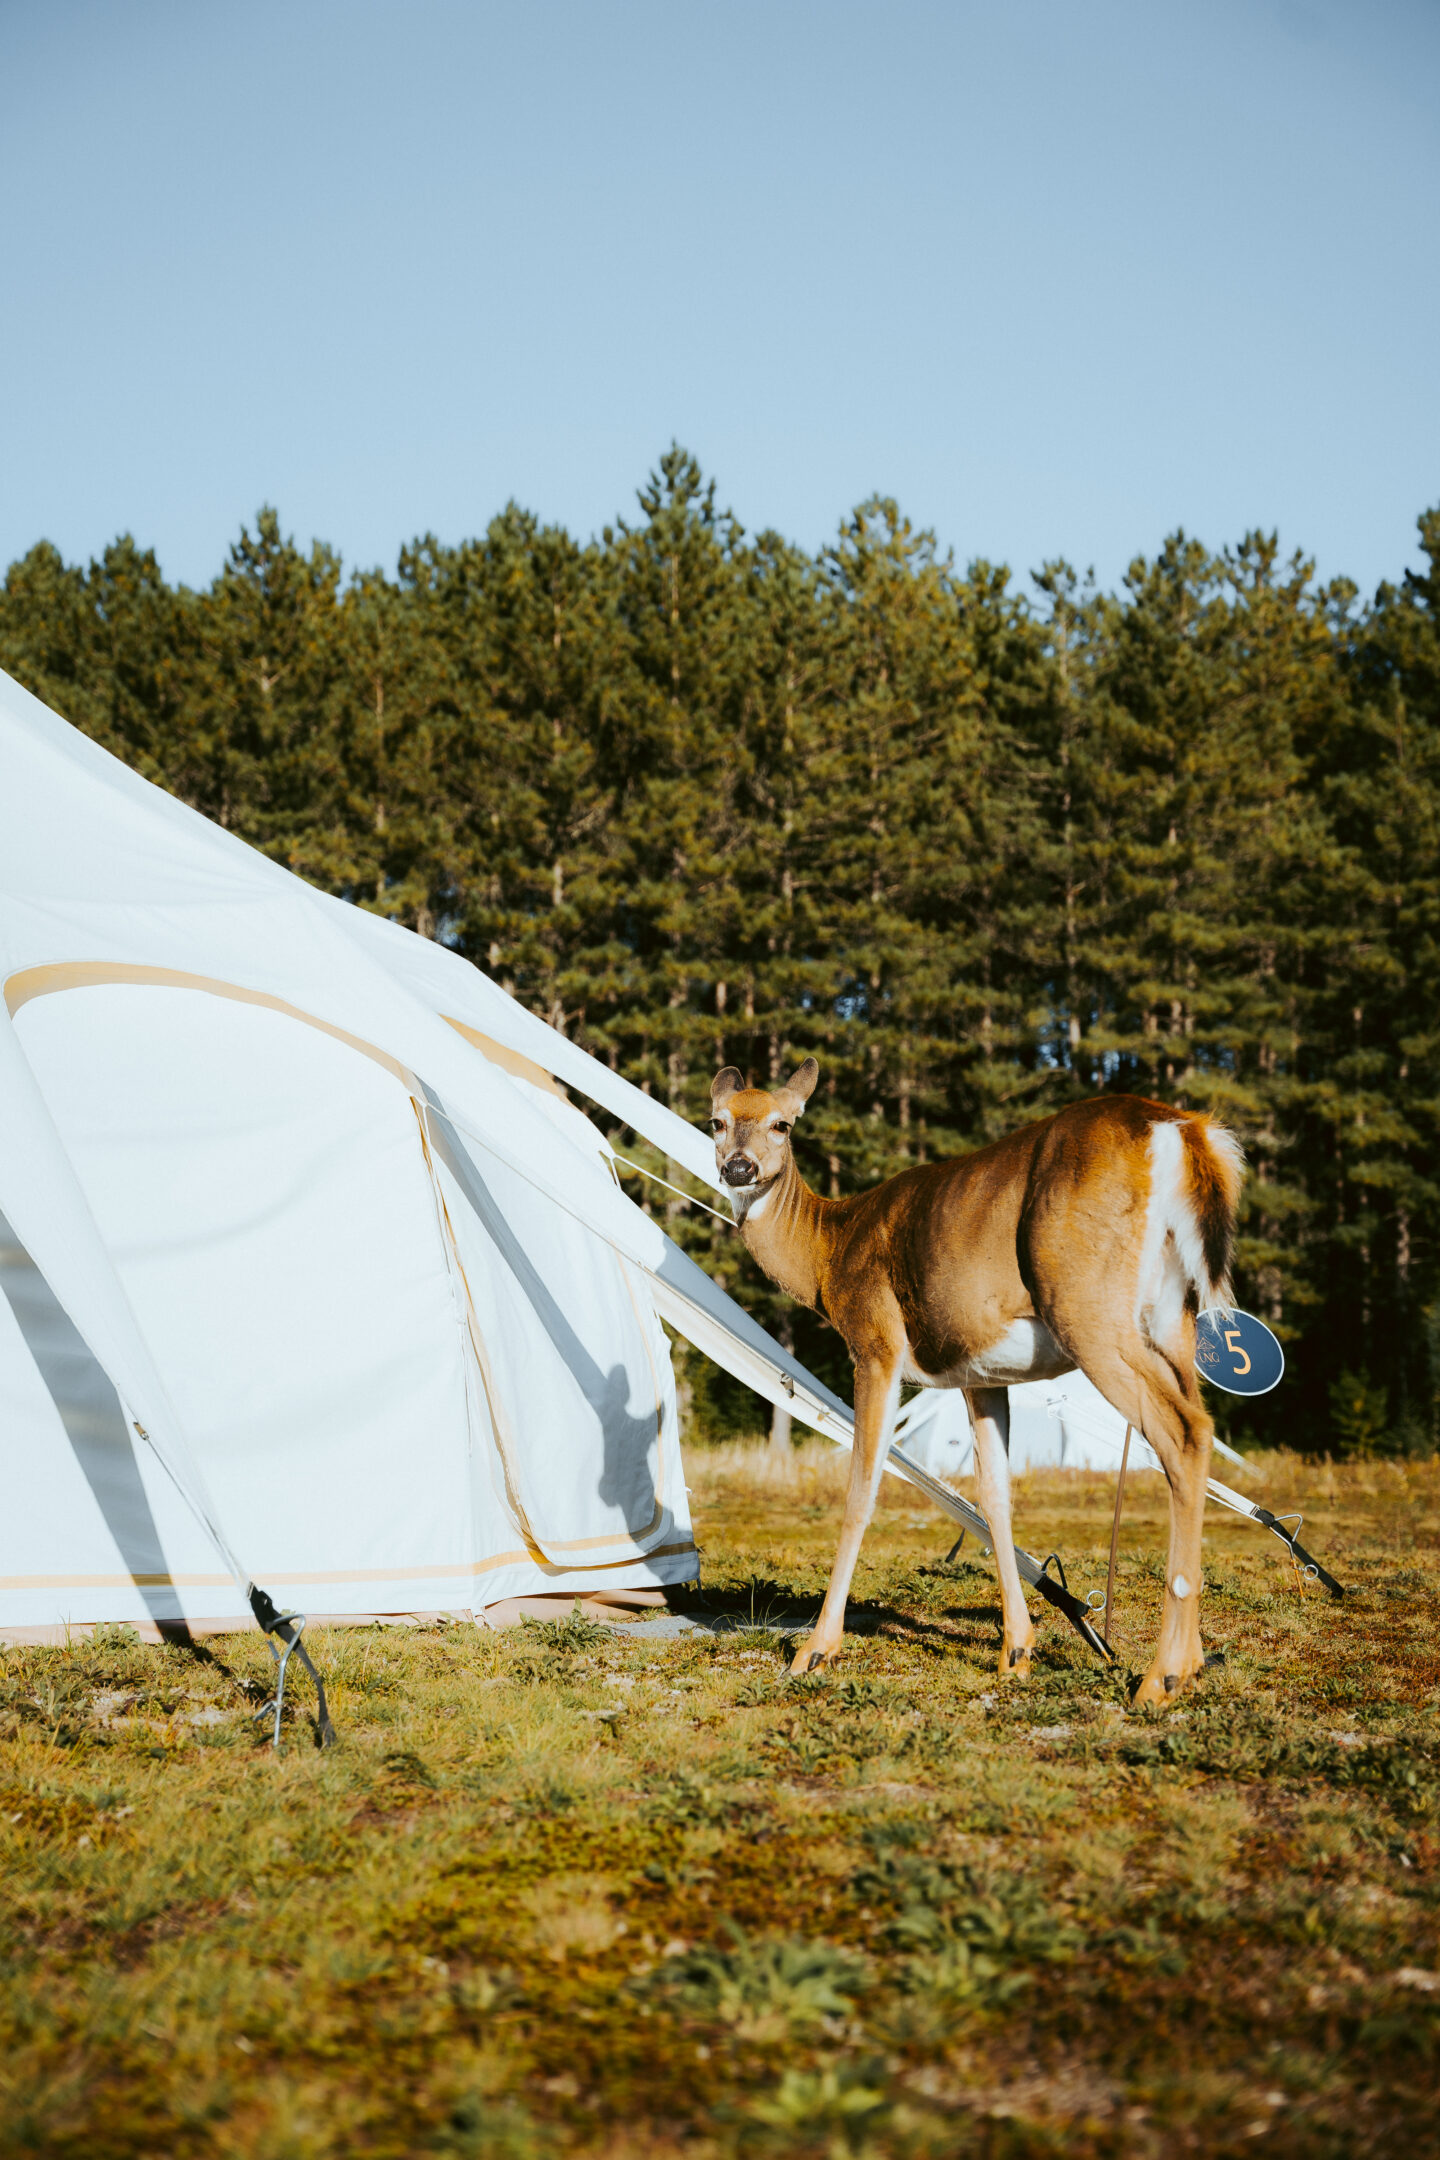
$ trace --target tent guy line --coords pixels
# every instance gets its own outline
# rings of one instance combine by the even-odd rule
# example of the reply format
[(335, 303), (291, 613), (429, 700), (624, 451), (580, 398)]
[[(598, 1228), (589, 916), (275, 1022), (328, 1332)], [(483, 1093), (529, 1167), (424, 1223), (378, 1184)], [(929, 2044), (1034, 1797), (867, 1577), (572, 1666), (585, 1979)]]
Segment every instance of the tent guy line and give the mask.
[[(1206, 1495), (1223, 1507), (1271, 1531), (1286, 1548), (1305, 1578), (1319, 1581), (1336, 1599), (1345, 1596), (1344, 1588), (1297, 1540), (1303, 1517), (1299, 1515), (1278, 1516), (1212, 1477), (1206, 1480)], [(1077, 1420), (1117, 1454), (1122, 1453), (1122, 1444), (1095, 1416), (1066, 1398), (1056, 1397), (1046, 1406), (1049, 1416)], [(1162, 1469), (1143, 1433), (1136, 1429), (1136, 1433), (1151, 1460), (1144, 1467)], [(1285, 1527), (1293, 1521), (1293, 1532)]]
[(722, 1224), (729, 1231), (738, 1235), (738, 1227), (731, 1216), (727, 1215), (694, 1196), (688, 1194), (668, 1180), (631, 1159), (612, 1150), (612, 1160), (657, 1184), (680, 1199), (686, 1204), (700, 1209)]

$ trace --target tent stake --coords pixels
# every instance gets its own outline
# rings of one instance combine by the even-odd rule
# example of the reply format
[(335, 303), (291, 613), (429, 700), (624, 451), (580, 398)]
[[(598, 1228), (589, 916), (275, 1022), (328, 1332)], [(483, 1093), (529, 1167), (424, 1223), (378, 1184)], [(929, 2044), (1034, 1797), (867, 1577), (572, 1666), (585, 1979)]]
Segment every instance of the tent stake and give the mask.
[[(321, 1748), (332, 1745), (336, 1737), (329, 1714), (322, 1680), (301, 1639), (307, 1616), (297, 1612), (281, 1613), (267, 1593), (253, 1582), (248, 1589), (252, 1610), (266, 1637), (266, 1642), (277, 1667), (276, 1697), (255, 1714), (257, 1719), (274, 1712), (272, 1746), (278, 1753), (281, 1742), (281, 1723), (288, 1663), (292, 1652), (297, 1654), (315, 1684), (317, 1695), (317, 1727)], [(273, 1634), (284, 1646), (283, 1655), (270, 1638)]]
[(1111, 1620), (1117, 1560), (1118, 1540), (1132, 1431), (1132, 1427), (1127, 1423), (1121, 1464), (1118, 1477), (1108, 1563), (1105, 1606), (1105, 1639), (1107, 1648), (1113, 1649), (1111, 1638)]

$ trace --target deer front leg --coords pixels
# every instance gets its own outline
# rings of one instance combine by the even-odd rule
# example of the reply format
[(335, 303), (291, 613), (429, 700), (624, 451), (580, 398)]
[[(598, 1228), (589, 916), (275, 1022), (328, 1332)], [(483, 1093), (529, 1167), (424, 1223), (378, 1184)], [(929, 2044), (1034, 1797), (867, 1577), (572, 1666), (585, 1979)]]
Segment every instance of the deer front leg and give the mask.
[(891, 1367), (873, 1360), (857, 1362), (855, 1372), (855, 1435), (841, 1534), (824, 1603), (814, 1631), (798, 1647), (789, 1670), (797, 1674), (811, 1671), (837, 1657), (843, 1638), (846, 1605), (863, 1537), (872, 1515), (899, 1402), (900, 1378), (898, 1358)]
[(975, 1436), (975, 1456), (979, 1503), (990, 1530), (1002, 1600), (1003, 1630), (998, 1669), (1002, 1677), (1027, 1676), (1035, 1637), (1016, 1564), (1011, 1522), (1008, 1391), (1004, 1388), (966, 1390)]

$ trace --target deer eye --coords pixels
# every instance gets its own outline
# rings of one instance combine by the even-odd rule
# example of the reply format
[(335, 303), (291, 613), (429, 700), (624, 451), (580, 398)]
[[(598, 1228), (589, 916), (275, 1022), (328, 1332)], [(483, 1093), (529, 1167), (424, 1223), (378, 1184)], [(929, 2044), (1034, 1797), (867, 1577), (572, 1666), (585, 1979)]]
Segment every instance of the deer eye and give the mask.
[(791, 1126), (790, 1122), (784, 1121), (776, 1121), (772, 1129), (778, 1135), (787, 1135), (791, 1130)]
[(713, 1135), (718, 1135), (723, 1129), (723, 1120), (719, 1118), (713, 1117), (706, 1121), (709, 1129)]

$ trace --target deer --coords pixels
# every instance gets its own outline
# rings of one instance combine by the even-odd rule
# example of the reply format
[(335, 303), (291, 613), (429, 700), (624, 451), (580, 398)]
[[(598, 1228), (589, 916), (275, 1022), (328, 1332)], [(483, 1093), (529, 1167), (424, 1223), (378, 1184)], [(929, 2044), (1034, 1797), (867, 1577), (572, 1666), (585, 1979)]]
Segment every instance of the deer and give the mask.
[(1230, 1304), (1229, 1272), (1244, 1159), (1235, 1137), (1208, 1116), (1122, 1093), (1081, 1100), (963, 1156), (912, 1167), (851, 1197), (823, 1198), (807, 1184), (795, 1160), (791, 1135), (818, 1082), (819, 1064), (809, 1056), (782, 1086), (753, 1087), (730, 1065), (712, 1082), (710, 1120), (719, 1174), (747, 1250), (781, 1291), (833, 1324), (846, 1343), (854, 1368), (854, 1444), (836, 1557), (817, 1624), (794, 1652), (791, 1673), (808, 1673), (840, 1656), (853, 1573), (876, 1500), (904, 1383), (964, 1390), (972, 1421), (979, 1504), (991, 1531), (1003, 1609), (998, 1671), (1006, 1680), (1028, 1674), (1035, 1637), (1013, 1553), (1009, 1470), (1009, 1385), (1081, 1371), (1156, 1451), (1170, 1489), (1167, 1575), (1158, 1644), (1133, 1700), (1164, 1707), (1201, 1673), (1202, 1522), (1213, 1434), (1193, 1363), (1198, 1312)]

